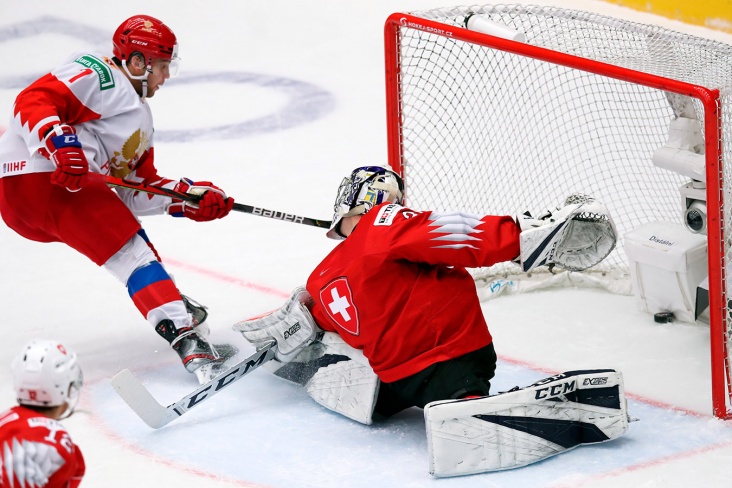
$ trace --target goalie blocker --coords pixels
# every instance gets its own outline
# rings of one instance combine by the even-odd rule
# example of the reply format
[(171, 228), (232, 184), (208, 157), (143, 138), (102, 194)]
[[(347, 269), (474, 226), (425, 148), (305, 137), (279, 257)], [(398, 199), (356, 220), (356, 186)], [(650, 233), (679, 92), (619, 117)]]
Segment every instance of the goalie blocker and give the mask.
[(233, 328), (257, 348), (274, 340), (277, 344), (276, 360), (266, 364), (264, 368), (284, 379), (301, 385), (316, 402), (325, 407), (360, 423), (371, 424), (380, 382), (361, 351), (352, 348), (335, 333), (320, 331), (306, 306), (312, 299), (303, 287), (298, 287), (292, 293), (290, 298), (282, 308), (235, 324)]
[(522, 467), (542, 460), (581, 445), (610, 441), (627, 432), (629, 420), (621, 373), (611, 369), (571, 371), (547, 378), (524, 388), (486, 397), (431, 402), (424, 410), (428, 441), (430, 473), (438, 477), (464, 475)]

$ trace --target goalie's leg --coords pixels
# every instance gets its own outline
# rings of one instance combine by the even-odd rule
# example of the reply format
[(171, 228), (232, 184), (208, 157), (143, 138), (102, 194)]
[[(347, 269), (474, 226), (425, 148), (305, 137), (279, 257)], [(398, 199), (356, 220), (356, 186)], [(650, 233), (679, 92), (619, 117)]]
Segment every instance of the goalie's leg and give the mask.
[(389, 383), (383, 383), (376, 408), (376, 413), (381, 417), (388, 417), (412, 406), (423, 408), (433, 401), (449, 399), (457, 399), (472, 396), (487, 396), (490, 391), (490, 380), (494, 377), (497, 359), (493, 343), (453, 359), (432, 364), (421, 371), (406, 378)]
[[(337, 333), (324, 332), (321, 337), (302, 351), (294, 361), (282, 365), (274, 371), (275, 375), (302, 385), (310, 397), (322, 406), (363, 424), (370, 425), (374, 419), (374, 412), (377, 398), (380, 398), (380, 381), (361, 352), (346, 344)], [(276, 362), (270, 362), (265, 367), (274, 365), (278, 366)]]
[(424, 408), (428, 442), (430, 473), (436, 476), (453, 476), (508, 469), (528, 465), (580, 445), (611, 440), (624, 434), (628, 427), (628, 415), (621, 374), (613, 370), (588, 370), (567, 372), (541, 381), (525, 388), (483, 398), (433, 402)]

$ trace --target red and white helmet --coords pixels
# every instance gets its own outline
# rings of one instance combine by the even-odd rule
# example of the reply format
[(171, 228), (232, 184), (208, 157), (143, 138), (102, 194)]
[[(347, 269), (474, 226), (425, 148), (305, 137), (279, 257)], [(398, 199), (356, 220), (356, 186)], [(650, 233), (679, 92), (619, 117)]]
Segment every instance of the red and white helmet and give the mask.
[(170, 28), (158, 19), (145, 15), (136, 15), (124, 21), (116, 30), (113, 36), (113, 53), (115, 57), (124, 62), (129, 60), (132, 56), (138, 53), (143, 56), (147, 65), (151, 65), (153, 59), (163, 59), (171, 61), (171, 76), (175, 75), (173, 69), (177, 69), (178, 53), (178, 45), (176, 36)]
[(72, 412), (78, 401), (80, 389), (83, 383), (83, 376), (75, 353), (68, 350), (60, 343), (48, 340), (35, 340), (28, 343), (24, 348), (22, 353), (13, 360), (12, 367), (13, 381), (18, 403), (24, 405), (51, 407), (69, 404), (64, 416), (68, 416)]

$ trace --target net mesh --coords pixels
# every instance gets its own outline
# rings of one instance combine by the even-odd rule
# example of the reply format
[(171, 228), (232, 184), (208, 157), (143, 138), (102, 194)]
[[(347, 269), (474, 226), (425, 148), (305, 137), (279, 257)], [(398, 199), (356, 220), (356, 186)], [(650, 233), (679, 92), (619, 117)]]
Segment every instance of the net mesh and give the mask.
[[(653, 165), (652, 154), (668, 142), (670, 122), (679, 115), (699, 120), (704, 132), (704, 107), (698, 99), (671, 95), (662, 90), (470, 43), (404, 24), (399, 27), (397, 55), (399, 115), (399, 141), (390, 140), (390, 144), (400, 144), (399, 155), (404, 172), (406, 205), (416, 208), (444, 211), (459, 210), (483, 214), (536, 214), (561, 203), (570, 193), (586, 193), (607, 206), (618, 229), (619, 245), (593, 272), (609, 279), (625, 280), (626, 285), (614, 289), (631, 293), (628, 263), (622, 244), (624, 235), (646, 223), (658, 221), (682, 225), (685, 206), (680, 190), (691, 178)], [(526, 44), (720, 91), (717, 108), (721, 124), (719, 146), (722, 213), (721, 236), (732, 236), (732, 184), (732, 50), (732, 46), (661, 28), (584, 12), (544, 6), (510, 5), (461, 6), (410, 13), (414, 16), (461, 28), (469, 14), (476, 14), (524, 34)], [(476, 279), (497, 282), (497, 276), (521, 276), (519, 266), (507, 263), (472, 271)], [(721, 270), (720, 290), (724, 298), (727, 288), (725, 263), (732, 259), (730, 243), (726, 238), (708, 245), (721, 250), (722, 261), (711, 265)], [(732, 338), (730, 313), (723, 314), (726, 350)], [(729, 403), (730, 363), (726, 351), (724, 360)]]
[[(584, 192), (604, 203), (614, 216), (620, 236), (648, 221), (681, 222), (682, 210), (679, 188), (690, 179), (651, 164), (652, 152), (666, 143), (674, 110), (664, 91), (485, 47), (402, 26), (399, 45), (402, 154), (406, 184), (406, 201), (411, 207), (441, 210), (457, 209), (478, 213), (518, 214), (528, 210), (534, 213), (561, 203), (569, 193)], [(566, 9), (513, 5), (489, 5), (411, 12), (422, 18), (462, 27), (468, 14), (475, 13), (525, 34), (528, 44), (682, 81), (729, 91), (732, 74), (732, 47), (659, 28)], [(627, 277), (627, 260), (621, 244), (595, 271)], [(517, 272), (517, 267), (506, 264), (474, 271), (476, 279)], [(725, 135), (729, 130), (729, 93), (722, 96)], [(703, 121), (702, 104), (688, 99), (695, 117)], [(723, 157), (729, 158), (731, 141), (724, 144)]]

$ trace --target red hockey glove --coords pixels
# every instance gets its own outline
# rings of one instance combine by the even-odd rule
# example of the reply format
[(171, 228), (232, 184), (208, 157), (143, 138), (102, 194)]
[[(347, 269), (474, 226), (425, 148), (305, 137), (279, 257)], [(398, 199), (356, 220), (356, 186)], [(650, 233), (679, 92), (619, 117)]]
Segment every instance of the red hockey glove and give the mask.
[(173, 198), (172, 204), (168, 207), (168, 214), (177, 217), (186, 217), (198, 222), (209, 221), (221, 218), (227, 215), (233, 207), (234, 203), (234, 199), (226, 196), (224, 192), (210, 182), (194, 182), (183, 177), (176, 185), (174, 190), (192, 195), (202, 195), (201, 199), (196, 203), (192, 203)]
[(75, 192), (81, 189), (82, 178), (89, 172), (89, 165), (74, 128), (67, 125), (55, 125), (45, 138), (44, 143), (50, 159), (55, 163), (56, 169), (51, 176), (51, 183), (64, 187), (69, 191)]

